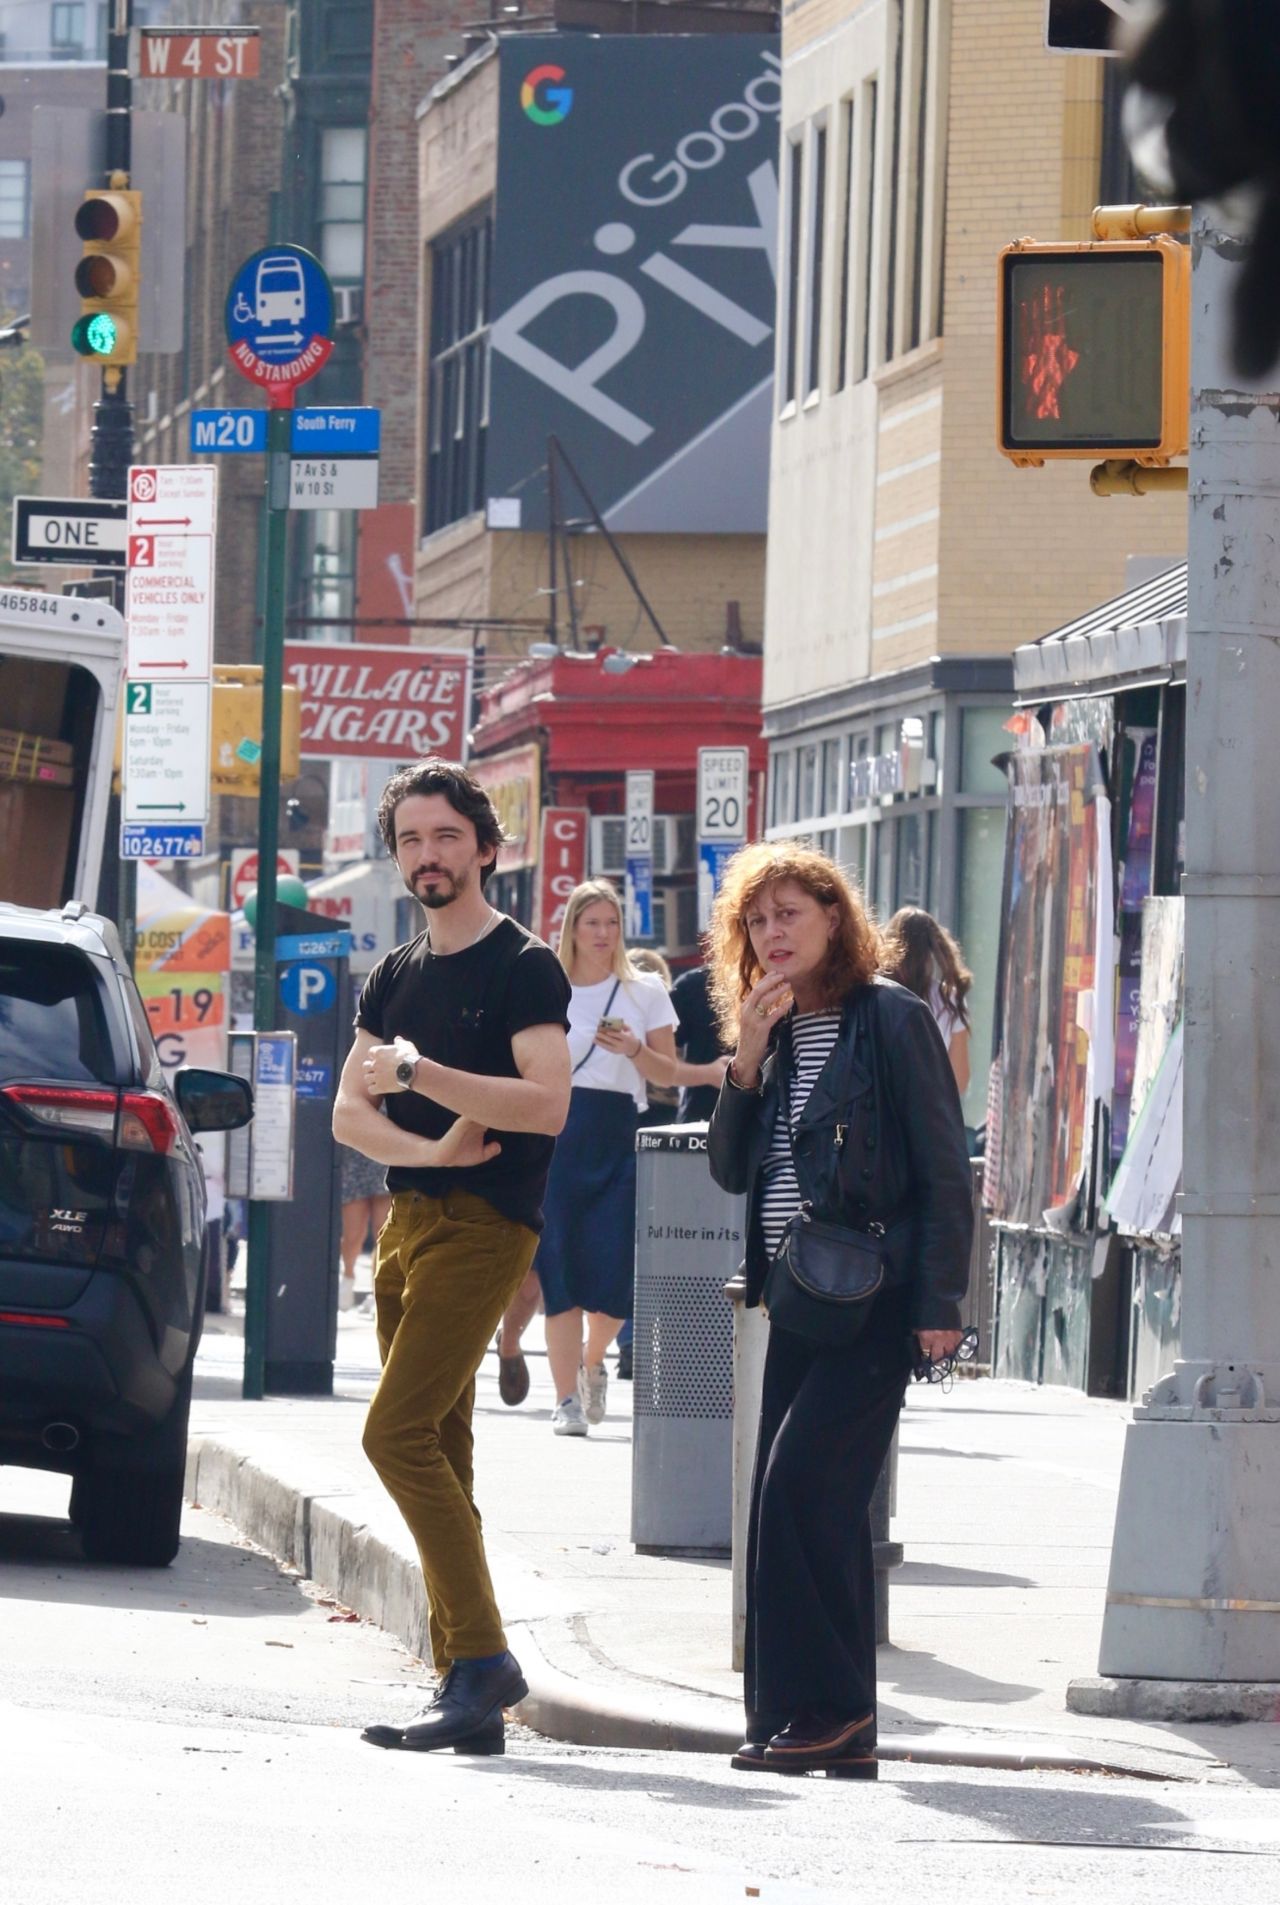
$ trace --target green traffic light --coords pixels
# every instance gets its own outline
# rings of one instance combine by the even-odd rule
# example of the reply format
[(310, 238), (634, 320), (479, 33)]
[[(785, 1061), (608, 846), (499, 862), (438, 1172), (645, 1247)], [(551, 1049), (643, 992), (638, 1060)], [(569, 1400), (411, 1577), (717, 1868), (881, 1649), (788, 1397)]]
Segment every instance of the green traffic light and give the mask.
[(118, 339), (118, 328), (115, 319), (105, 312), (98, 312), (78, 320), (73, 328), (71, 339), (73, 349), (82, 356), (95, 357), (108, 357), (116, 350)]

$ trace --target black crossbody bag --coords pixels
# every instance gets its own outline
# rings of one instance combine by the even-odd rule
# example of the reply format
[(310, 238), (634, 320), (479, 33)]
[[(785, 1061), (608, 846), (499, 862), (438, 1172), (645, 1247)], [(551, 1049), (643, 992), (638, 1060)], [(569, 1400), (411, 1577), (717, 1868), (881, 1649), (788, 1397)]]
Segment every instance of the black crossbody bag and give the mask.
[[(873, 1223), (865, 1230), (813, 1217), (811, 1202), (806, 1199), (788, 1222), (767, 1272), (762, 1294), (771, 1325), (825, 1348), (844, 1348), (855, 1342), (870, 1315), (872, 1300), (884, 1284), (888, 1267), (883, 1224)], [(791, 1071), (788, 1064), (783, 1081), (787, 1099), (779, 1106), (787, 1120), (788, 1138), (795, 1166), (794, 1135), (790, 1114)], [(880, 1120), (879, 1066), (872, 1062), (877, 1126)]]

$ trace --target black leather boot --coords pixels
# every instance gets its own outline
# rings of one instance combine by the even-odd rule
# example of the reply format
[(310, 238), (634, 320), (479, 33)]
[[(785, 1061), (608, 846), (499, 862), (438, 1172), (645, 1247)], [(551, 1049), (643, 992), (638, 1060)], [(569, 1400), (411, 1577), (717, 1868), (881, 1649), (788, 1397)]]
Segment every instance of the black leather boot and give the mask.
[[(430, 1751), (451, 1748), (465, 1753), (497, 1754), (504, 1750), (502, 1709), (523, 1699), (529, 1690), (517, 1661), (508, 1651), (499, 1660), (488, 1664), (465, 1660), (455, 1661), (445, 1683), (428, 1710), (402, 1729), (367, 1728), (363, 1737), (371, 1743), (415, 1751)], [(399, 1730), (399, 1738), (386, 1737)]]
[(764, 1750), (764, 1768), (783, 1773), (823, 1772), (832, 1777), (875, 1780), (878, 1775), (875, 1714), (870, 1713), (848, 1722), (835, 1722), (817, 1715), (801, 1715), (772, 1737)]

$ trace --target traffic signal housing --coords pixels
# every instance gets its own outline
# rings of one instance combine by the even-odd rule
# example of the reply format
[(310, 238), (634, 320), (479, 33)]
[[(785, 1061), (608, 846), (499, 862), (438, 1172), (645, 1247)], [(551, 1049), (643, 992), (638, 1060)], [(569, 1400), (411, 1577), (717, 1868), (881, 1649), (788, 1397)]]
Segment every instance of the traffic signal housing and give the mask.
[(75, 272), (75, 287), (81, 298), (81, 315), (74, 325), (71, 340), (75, 352), (104, 366), (126, 366), (136, 362), (142, 226), (142, 193), (113, 187), (87, 191), (75, 215), (75, 229), (82, 242), (82, 255)]
[(1130, 459), (1147, 466), (1162, 466), (1187, 452), (1189, 424), (1191, 262), (1188, 246), (1164, 234), (1143, 240), (1070, 244), (1019, 241), (1000, 252), (998, 268), (998, 448), (1018, 466), (1038, 466), (1054, 458)]

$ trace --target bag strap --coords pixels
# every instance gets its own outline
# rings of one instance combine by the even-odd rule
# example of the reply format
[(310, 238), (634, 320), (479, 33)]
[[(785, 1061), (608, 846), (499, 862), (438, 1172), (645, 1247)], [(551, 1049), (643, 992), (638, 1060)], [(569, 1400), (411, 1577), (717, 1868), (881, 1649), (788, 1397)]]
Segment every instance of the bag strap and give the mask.
[[(620, 980), (615, 978), (614, 983), (601, 1018), (608, 1017), (619, 988)], [(583, 1057), (572, 1069), (571, 1078), (588, 1063), (595, 1049), (594, 1040)]]

